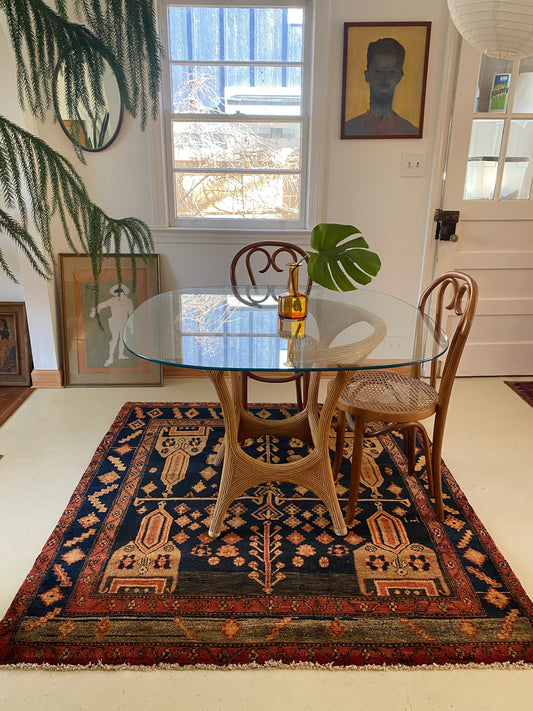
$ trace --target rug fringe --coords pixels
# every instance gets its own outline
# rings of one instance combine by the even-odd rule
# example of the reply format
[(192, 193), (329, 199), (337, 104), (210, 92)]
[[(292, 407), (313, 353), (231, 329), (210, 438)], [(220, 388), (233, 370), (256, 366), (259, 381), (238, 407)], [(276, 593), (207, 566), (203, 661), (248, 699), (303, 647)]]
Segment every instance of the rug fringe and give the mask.
[(369, 671), (373, 672), (402, 671), (453, 671), (466, 670), (495, 671), (533, 671), (533, 663), (519, 662), (499, 662), (487, 664), (470, 662), (465, 664), (387, 665), (348, 665), (344, 666), (309, 662), (298, 662), (286, 663), (273, 660), (260, 664), (253, 662), (246, 664), (230, 664), (225, 666), (210, 664), (185, 665), (160, 663), (155, 665), (131, 665), (127, 664), (113, 665), (98, 663), (83, 665), (22, 663), (16, 664), (0, 665), (0, 670), (23, 671), (29, 670), (34, 671), (70, 672), (89, 671), (129, 671), (142, 672), (165, 671), (222, 671), (283, 670), (287, 671), (316, 670), (337, 672), (350, 671)]

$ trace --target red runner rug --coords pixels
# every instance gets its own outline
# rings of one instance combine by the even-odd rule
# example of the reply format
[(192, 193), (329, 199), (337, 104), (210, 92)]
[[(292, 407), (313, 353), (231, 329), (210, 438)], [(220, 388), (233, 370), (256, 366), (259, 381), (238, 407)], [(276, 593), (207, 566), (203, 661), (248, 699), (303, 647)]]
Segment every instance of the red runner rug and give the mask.
[[(355, 520), (346, 537), (335, 536), (326, 507), (308, 490), (288, 484), (263, 484), (232, 503), (219, 539), (210, 539), (207, 533), (221, 471), (213, 464), (224, 433), (219, 405), (204, 403), (126, 403), (103, 440), (63, 514), (0, 625), (0, 663), (68, 665), (228, 665), (308, 663), (335, 666), (517, 663), (533, 661), (533, 605), (450, 473), (444, 466), (445, 521), (437, 522), (427, 491), (422, 455), (417, 460), (417, 476), (408, 476), (400, 436), (385, 435), (366, 442), (361, 494)], [(294, 460), (307, 451), (299, 440), (270, 437), (247, 441), (248, 452), (267, 461)], [(264, 419), (287, 417), (292, 411), (287, 405), (260, 405), (253, 410)], [(337, 488), (342, 507), (347, 503), (349, 463), (346, 458)]]
[(533, 407), (533, 381), (504, 381), (506, 385), (507, 385), (515, 392), (526, 402)]

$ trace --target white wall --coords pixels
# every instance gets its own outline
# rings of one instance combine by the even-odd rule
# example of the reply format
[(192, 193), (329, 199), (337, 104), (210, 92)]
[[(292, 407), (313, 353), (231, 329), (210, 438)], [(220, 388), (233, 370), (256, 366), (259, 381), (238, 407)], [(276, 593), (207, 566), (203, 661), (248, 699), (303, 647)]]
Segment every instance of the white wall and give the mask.
[[(47, 281), (37, 276), (30, 265), (11, 240), (0, 233), (0, 242), (5, 259), (17, 283), (8, 278), (4, 273), (0, 271), (0, 301), (17, 302), (25, 302), (34, 364), (34, 367), (44, 370), (55, 370), (60, 366), (59, 353), (59, 323), (56, 301), (56, 284), (52, 281)], [(22, 113), (17, 100), (15, 73), (12, 55), (3, 23), (0, 26), (0, 84), (2, 88), (0, 113), (10, 120), (29, 130), (38, 128), (33, 118)], [(39, 235), (33, 235), (37, 241)]]
[[(4, 28), (0, 24), (0, 70), (2, 93), (0, 113), (7, 118), (17, 122), (21, 120), (21, 115), (16, 98), (16, 86), (12, 60), (5, 39)], [(0, 301), (24, 301), (24, 291), (22, 285), (14, 283), (0, 272)], [(0, 235), (0, 245), (5, 258), (15, 278), (20, 281), (20, 270), (18, 252), (14, 244)], [(0, 194), (0, 206), (5, 207), (2, 198)]]
[[(426, 235), (433, 227), (431, 219), (435, 205), (431, 206), (432, 170), (441, 108), (440, 104), (449, 16), (445, 0), (405, 0), (400, 4), (386, 0), (318, 0), (319, 9), (328, 21), (319, 27), (319, 56), (328, 63), (322, 80), (316, 88), (320, 103), (326, 107), (324, 133), (322, 137), (323, 164), (318, 166), (322, 174), (322, 196), (316, 211), (316, 221), (350, 223), (361, 229), (371, 247), (381, 255), (383, 267), (372, 286), (416, 303), (421, 285)], [(343, 34), (344, 22), (366, 22), (428, 21), (432, 22), (423, 139), (340, 140)], [(229, 263), (236, 248), (253, 236), (219, 231), (215, 236), (204, 233), (200, 235), (185, 231), (158, 229), (154, 231), (157, 250), (162, 256), (163, 289), (184, 287), (194, 283), (226, 283)], [(425, 177), (401, 177), (400, 170), (402, 153), (414, 153), (426, 156)], [(309, 232), (290, 232), (290, 238), (304, 245), (309, 245)]]
[[(428, 226), (435, 205), (431, 205), (433, 153), (438, 137), (445, 48), (448, 19), (446, 0), (404, 0), (400, 3), (389, 0), (317, 0), (322, 15), (319, 30), (319, 55), (324, 64), (321, 78), (316, 88), (324, 120), (323, 135), (315, 137), (315, 145), (323, 157), (317, 168), (322, 188), (314, 206), (316, 221), (350, 223), (360, 228), (373, 249), (380, 254), (384, 266), (373, 287), (414, 302), (418, 298)], [(161, 255), (162, 291), (196, 284), (227, 284), (230, 258), (238, 247), (257, 236), (235, 232), (199, 233), (165, 229), (160, 157), (150, 151), (157, 143), (158, 125), (142, 134), (136, 121), (126, 116), (117, 140), (104, 152), (87, 154), (87, 167), (81, 167), (60, 127), (51, 121), (38, 128), (40, 135), (61, 151), (78, 166), (93, 199), (113, 216), (133, 215), (153, 224), (157, 252)], [(423, 139), (392, 139), (340, 140), (343, 22), (432, 21)], [(59, 317), (56, 305), (52, 303), (45, 335), (35, 329), (32, 340), (46, 336), (46, 349), (34, 347), (35, 368), (49, 368), (54, 359), (51, 335), (55, 328), (57, 352), (57, 326)], [(424, 177), (400, 177), (401, 153), (425, 153), (426, 172)], [(0, 61), (0, 77), (3, 89), (1, 114), (6, 99), (4, 74), (12, 72), (12, 62)], [(309, 244), (309, 230), (283, 234), (304, 246)], [(26, 301), (29, 314), (43, 307), (42, 297), (36, 304), (32, 293), (27, 289)], [(56, 236), (57, 252), (67, 250), (59, 230)], [(0, 276), (0, 296), (14, 292), (3, 291), (4, 278)], [(1, 61), (7, 52), (0, 47)]]
[[(382, 257), (382, 269), (372, 287), (416, 303), (421, 276), (428, 217), (432, 211), (429, 203), (434, 148), (437, 136), (442, 75), (448, 17), (447, 4), (438, 0), (404, 0), (400, 3), (387, 2), (338, 0), (332, 3), (328, 105), (332, 107), (327, 133), (328, 155), (325, 221), (355, 224), (360, 228), (370, 244)], [(432, 21), (423, 139), (339, 140), (341, 91), (340, 70), (342, 60), (342, 35), (344, 22), (375, 22), (412, 21)], [(427, 156), (425, 177), (401, 177), (400, 172), (401, 153), (420, 153)]]

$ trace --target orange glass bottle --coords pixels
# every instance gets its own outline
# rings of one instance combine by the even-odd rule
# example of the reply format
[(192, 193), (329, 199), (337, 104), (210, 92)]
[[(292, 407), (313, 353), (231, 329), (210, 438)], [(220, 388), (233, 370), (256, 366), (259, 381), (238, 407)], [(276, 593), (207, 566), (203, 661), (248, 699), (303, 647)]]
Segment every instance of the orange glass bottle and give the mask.
[(281, 293), (278, 297), (278, 314), (280, 318), (291, 319), (304, 319), (307, 315), (307, 295), (298, 290), (298, 281), (299, 263), (288, 263), (289, 271), (289, 291)]

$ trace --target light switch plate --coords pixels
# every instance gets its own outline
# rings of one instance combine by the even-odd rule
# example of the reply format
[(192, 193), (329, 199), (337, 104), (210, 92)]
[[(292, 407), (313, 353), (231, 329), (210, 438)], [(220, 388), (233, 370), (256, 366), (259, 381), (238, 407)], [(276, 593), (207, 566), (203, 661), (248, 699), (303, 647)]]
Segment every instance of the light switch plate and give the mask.
[(427, 153), (401, 153), (401, 177), (425, 177), (426, 161)]

